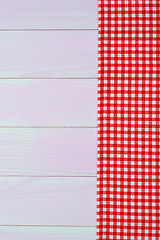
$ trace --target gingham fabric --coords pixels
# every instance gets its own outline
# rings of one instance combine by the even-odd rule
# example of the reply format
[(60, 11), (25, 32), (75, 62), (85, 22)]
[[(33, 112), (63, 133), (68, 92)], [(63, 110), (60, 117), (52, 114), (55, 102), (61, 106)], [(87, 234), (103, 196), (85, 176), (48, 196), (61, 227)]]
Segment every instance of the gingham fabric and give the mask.
[(99, 52), (98, 99), (98, 153), (97, 188), (97, 239), (160, 240), (160, 130), (160, 77), (159, 73), (160, 55), (160, 0), (99, 0), (99, 17), (98, 21), (99, 27)]

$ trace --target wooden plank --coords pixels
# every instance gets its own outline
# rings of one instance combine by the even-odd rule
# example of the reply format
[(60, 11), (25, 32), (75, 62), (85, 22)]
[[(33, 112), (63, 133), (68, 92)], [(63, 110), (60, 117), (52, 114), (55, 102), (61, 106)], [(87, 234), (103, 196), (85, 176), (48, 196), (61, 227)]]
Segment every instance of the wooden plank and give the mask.
[(45, 31), (45, 33), (42, 31), (0, 31), (0, 51), (1, 55), (0, 62), (0, 79), (7, 78), (97, 78), (97, 54), (98, 48), (97, 31), (87, 31), (83, 30), (81, 31)]
[(87, 80), (60, 80), (44, 79), (39, 80), (35, 79), (29, 80), (6, 80), (0, 80), (0, 126), (52, 126), (73, 127), (77, 126), (88, 127), (95, 127), (97, 120), (97, 81)]
[(96, 238), (96, 227), (25, 227), (15, 227), (8, 226), (10, 227), (0, 227), (0, 239), (9, 240), (95, 240)]
[(23, 176), (21, 175), (30, 176), (96, 176), (96, 171), (97, 131), (96, 129), (78, 128), (61, 129), (33, 128), (30, 129), (20, 128), (13, 129), (15, 128), (4, 129), (0, 128), (0, 176), (12, 175)]
[(75, 177), (60, 178), (30, 177), (18, 177), (0, 177), (0, 225), (41, 225), (64, 226), (96, 226), (96, 178), (90, 177)]
[(21, 1), (13, 0), (1, 0), (0, 17), (0, 29), (60, 29), (73, 28), (84, 29), (97, 29), (97, 18), (98, 20), (97, 14), (98, 10), (97, 9), (98, 2), (95, 0), (51, 0), (40, 1), (38, 0), (25, 0)]

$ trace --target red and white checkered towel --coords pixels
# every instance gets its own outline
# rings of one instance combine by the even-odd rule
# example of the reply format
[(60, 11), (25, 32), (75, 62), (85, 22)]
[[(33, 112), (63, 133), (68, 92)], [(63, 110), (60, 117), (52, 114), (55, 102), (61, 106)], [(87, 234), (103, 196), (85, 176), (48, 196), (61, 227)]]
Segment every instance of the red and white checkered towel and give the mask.
[(97, 239), (148, 240), (160, 240), (160, 65), (160, 0), (99, 0), (99, 77), (98, 100), (98, 173), (97, 186)]

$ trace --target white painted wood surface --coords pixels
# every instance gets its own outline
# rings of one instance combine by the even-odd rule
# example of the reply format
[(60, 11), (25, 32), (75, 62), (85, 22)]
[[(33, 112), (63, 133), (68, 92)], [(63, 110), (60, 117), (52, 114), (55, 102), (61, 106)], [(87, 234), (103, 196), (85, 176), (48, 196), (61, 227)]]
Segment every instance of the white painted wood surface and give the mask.
[(29, 227), (25, 226), (19, 227), (15, 226), (3, 227), (0, 226), (0, 239), (7, 240), (95, 240), (96, 238), (96, 227)]
[(1, 0), (0, 15), (0, 29), (64, 29), (69, 28), (88, 29), (97, 29), (97, 18), (98, 20), (97, 14), (98, 10), (97, 5), (97, 0), (36, 0), (25, 0), (21, 1), (17, 0)]
[(98, 0), (48, 0), (44, 1), (34, 0), (2, 0), (0, 10), (0, 123), (0, 239), (7, 240), (96, 240), (96, 155), (97, 149), (96, 144), (97, 136), (97, 83), (98, 61), (97, 18)]
[(68, 177), (64, 178), (58, 177), (49, 178), (43, 177), (35, 177), (30, 178), (16, 177), (0, 177), (0, 225), (41, 225), (64, 226), (96, 226), (96, 193), (95, 189), (96, 183), (96, 178), (78, 177)]
[(97, 98), (96, 94), (97, 90), (97, 80), (80, 80), (76, 79), (68, 80), (39, 79), (25, 80), (6, 79), (4, 80), (0, 80), (0, 126), (36, 126), (73, 127), (96, 127), (97, 117)]
[(46, 128), (14, 128), (4, 129), (0, 128), (0, 176), (12, 175), (23, 176), (96, 176), (96, 167), (97, 135), (97, 129), (81, 128), (56, 129)]
[(80, 31), (17, 31), (0, 31), (0, 78), (47, 78), (97, 78), (97, 31), (89, 31), (84, 30)]

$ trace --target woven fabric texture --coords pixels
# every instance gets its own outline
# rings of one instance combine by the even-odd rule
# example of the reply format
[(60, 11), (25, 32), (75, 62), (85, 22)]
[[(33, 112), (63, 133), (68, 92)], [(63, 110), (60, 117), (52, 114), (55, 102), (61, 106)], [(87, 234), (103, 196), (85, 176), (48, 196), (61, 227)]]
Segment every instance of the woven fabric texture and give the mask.
[(98, 156), (97, 179), (97, 239), (146, 240), (160, 240), (160, 77), (159, 73), (160, 55), (160, 0), (99, 0), (98, 5), (99, 16), (98, 19), (98, 29), (99, 33), (98, 48), (99, 73), (98, 76)]

